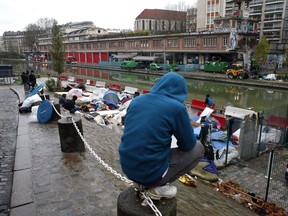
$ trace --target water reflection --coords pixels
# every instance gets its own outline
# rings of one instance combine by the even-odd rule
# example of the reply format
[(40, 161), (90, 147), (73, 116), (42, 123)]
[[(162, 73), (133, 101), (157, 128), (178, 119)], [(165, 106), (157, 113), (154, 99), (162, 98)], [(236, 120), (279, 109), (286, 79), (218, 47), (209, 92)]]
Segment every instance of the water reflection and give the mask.
[[(238, 86), (227, 84), (222, 84), (210, 82), (187, 79), (188, 96), (187, 101), (189, 103), (194, 99), (205, 99), (206, 94), (210, 94), (216, 102), (216, 106), (220, 108), (230, 105), (242, 108), (252, 109), (256, 111), (270, 110), (281, 107), (279, 112), (283, 112), (286, 116), (286, 107), (288, 96), (288, 91), (283, 91), (269, 90), (269, 87), (265, 88)], [(66, 67), (65, 70), (69, 75), (77, 77), (78, 76), (85, 76), (89, 79), (101, 80), (107, 83), (112, 82), (121, 84), (124, 89), (125, 85), (136, 87), (141, 90), (150, 89), (158, 78), (160, 77), (155, 75), (131, 73), (127, 72), (108, 71), (95, 69), (79, 68), (71, 66), (73, 67)], [(36, 73), (43, 74), (51, 72), (51, 65), (39, 63), (28, 64), (28, 70), (34, 70)], [(14, 69), (22, 71), (26, 70), (27, 66), (25, 62), (19, 63), (14, 63)]]

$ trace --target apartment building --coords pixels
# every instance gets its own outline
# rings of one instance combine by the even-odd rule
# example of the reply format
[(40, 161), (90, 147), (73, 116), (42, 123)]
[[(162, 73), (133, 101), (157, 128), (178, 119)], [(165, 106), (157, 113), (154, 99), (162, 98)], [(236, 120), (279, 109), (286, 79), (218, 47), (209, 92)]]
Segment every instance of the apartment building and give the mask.
[(13, 31), (7, 31), (9, 32), (4, 32), (2, 39), (2, 45), (1, 50), (3, 50), (5, 52), (13, 52), (22, 53), (26, 51), (26, 48), (24, 42), (24, 33), (26, 32), (20, 31), (15, 32)]
[(252, 19), (259, 20), (259, 29), (258, 27), (259, 35), (259, 39), (264, 37), (268, 39), (272, 44), (279, 44), (277, 45), (283, 44), (280, 46), (274, 46), (273, 48), (275, 49), (283, 47), (288, 41), (288, 5), (287, 0), (252, 0), (250, 4), (250, 16)]
[(214, 31), (214, 19), (218, 17), (225, 17), (225, 0), (198, 0), (197, 3), (197, 18), (198, 16), (197, 23), (197, 31)]
[(188, 9), (187, 9), (186, 26), (186, 32), (195, 32), (197, 29), (197, 8), (190, 8)]

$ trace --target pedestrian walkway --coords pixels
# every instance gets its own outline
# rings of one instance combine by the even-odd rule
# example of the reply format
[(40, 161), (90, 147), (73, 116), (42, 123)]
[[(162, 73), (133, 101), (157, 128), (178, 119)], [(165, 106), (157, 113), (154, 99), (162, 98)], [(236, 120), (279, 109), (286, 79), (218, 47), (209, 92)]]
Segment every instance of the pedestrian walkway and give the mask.
[[(30, 114), (19, 114), (19, 120), (16, 151), (10, 216), (63, 216), (61, 215), (110, 216), (117, 215), (117, 200), (119, 193), (130, 186), (118, 178), (104, 167), (90, 151), (86, 147), (86, 152), (80, 153), (65, 153), (61, 152), (61, 147), (57, 121), (52, 121), (46, 124), (30, 122)], [(177, 202), (177, 216), (195, 215), (199, 216), (204, 215), (237, 215), (241, 216), (246, 215), (257, 215), (256, 213), (218, 192), (206, 183), (198, 180), (197, 187), (191, 187), (183, 184), (178, 181), (174, 183), (178, 187)], [(114, 131), (107, 127), (99, 126), (95, 123), (82, 118), (81, 122), (83, 126), (83, 134), (87, 143), (100, 158), (117, 172), (122, 174), (118, 158), (118, 144), (120, 143), (121, 133)], [(246, 167), (232, 166), (228, 168), (221, 170), (219, 177), (229, 181), (233, 175), (233, 180), (237, 180), (237, 177), (243, 179), (243, 185), (253, 182), (261, 184), (261, 174)], [(19, 96), (22, 102), (25, 96), (23, 86), (13, 86), (12, 88)], [(50, 100), (55, 101), (54, 95), (50, 94)], [(255, 175), (259, 177), (255, 180), (251, 175)], [(40, 79), (36, 83), (41, 84)]]

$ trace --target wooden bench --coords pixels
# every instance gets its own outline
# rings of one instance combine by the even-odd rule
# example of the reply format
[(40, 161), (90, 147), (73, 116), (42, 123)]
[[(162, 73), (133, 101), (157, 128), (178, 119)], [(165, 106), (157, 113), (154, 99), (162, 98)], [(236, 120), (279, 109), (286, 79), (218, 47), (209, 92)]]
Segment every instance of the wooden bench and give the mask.
[(86, 81), (86, 85), (94, 86), (95, 84), (94, 80), (91, 80), (87, 79)]
[(100, 81), (96, 81), (95, 87), (96, 86), (98, 88), (105, 88), (106, 86), (106, 82)]
[(287, 128), (288, 126), (288, 121), (286, 117), (282, 116), (271, 115), (269, 116), (267, 121), (268, 125), (273, 126), (279, 127), (282, 128)]
[(110, 83), (108, 86), (108, 87), (110, 90), (121, 91), (121, 85), (114, 83)]
[(85, 82), (83, 78), (76, 78), (76, 83), (80, 84), (84, 84)]
[[(207, 106), (208, 105), (204, 104), (205, 101), (203, 100), (193, 99), (191, 103), (191, 108), (195, 108), (197, 109), (204, 110)], [(214, 105), (210, 108), (215, 109), (215, 105), (216, 107), (215, 102)]]
[(75, 82), (75, 77), (71, 76), (69, 76), (68, 79), (69, 82)]
[(204, 105), (204, 100), (193, 99), (191, 103), (191, 108), (196, 108), (197, 109), (204, 110), (206, 107), (205, 103)]
[(139, 91), (139, 89), (134, 87), (129, 86), (125, 86), (125, 88), (123, 92), (126, 93), (134, 95), (134, 93)]
[(64, 81), (68, 80), (68, 77), (64, 75), (61, 75), (60, 77), (60, 81)]

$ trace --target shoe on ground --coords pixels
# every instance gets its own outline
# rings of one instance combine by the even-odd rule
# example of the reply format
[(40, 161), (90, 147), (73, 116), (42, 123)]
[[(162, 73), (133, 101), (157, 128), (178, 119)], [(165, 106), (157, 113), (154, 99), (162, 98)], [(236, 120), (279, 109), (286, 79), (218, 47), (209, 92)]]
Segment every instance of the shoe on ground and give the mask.
[(199, 162), (197, 166), (193, 169), (191, 170), (189, 174), (192, 176), (196, 176), (202, 179), (210, 182), (214, 182), (218, 181), (218, 175), (214, 173), (210, 172), (206, 170), (205, 171), (205, 166), (209, 165), (209, 163), (207, 162)]
[(162, 198), (171, 199), (175, 197), (177, 193), (177, 188), (175, 186), (171, 186), (168, 184), (166, 185), (157, 187), (148, 189), (147, 194), (151, 199), (156, 200), (160, 200)]

